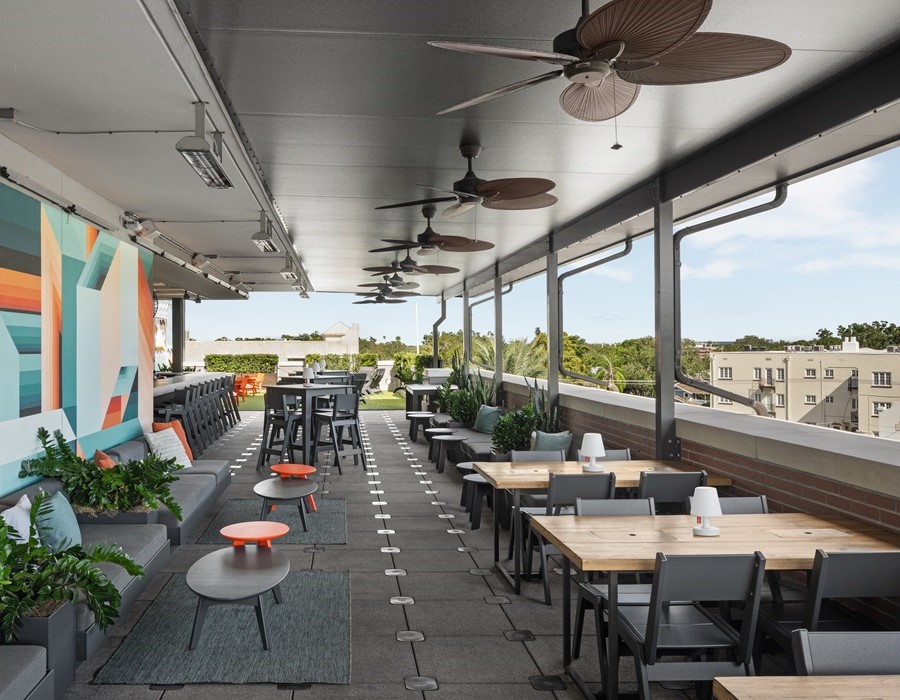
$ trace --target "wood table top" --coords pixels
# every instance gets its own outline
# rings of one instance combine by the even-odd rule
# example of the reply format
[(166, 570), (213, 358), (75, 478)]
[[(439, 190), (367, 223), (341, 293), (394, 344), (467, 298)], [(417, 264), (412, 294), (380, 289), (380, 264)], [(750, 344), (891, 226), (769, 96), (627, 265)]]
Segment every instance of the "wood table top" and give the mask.
[(843, 516), (794, 513), (771, 513), (748, 515), (727, 515), (711, 518), (711, 523), (722, 530), (719, 537), (699, 537), (692, 534), (697, 518), (688, 515), (658, 516), (533, 516), (531, 525), (582, 571), (653, 571), (657, 551), (669, 554), (741, 554), (761, 551), (766, 558), (766, 568), (774, 570), (811, 570), (817, 548), (831, 552), (846, 551), (885, 551), (900, 550), (900, 534)]
[(894, 700), (900, 697), (900, 675), (893, 676), (844, 676), (724, 677), (714, 679), (713, 694), (717, 700), (774, 700), (815, 698), (819, 700)]
[[(474, 469), (484, 476), (493, 487), (502, 489), (546, 490), (549, 485), (549, 474), (583, 474), (581, 462), (568, 461), (566, 462), (474, 462)], [(619, 461), (605, 461), (601, 463), (605, 471), (616, 472), (616, 489), (638, 488), (641, 472), (650, 471), (695, 471), (679, 462), (656, 460), (623, 460)], [(731, 480), (725, 477), (710, 475), (709, 486), (731, 486)]]

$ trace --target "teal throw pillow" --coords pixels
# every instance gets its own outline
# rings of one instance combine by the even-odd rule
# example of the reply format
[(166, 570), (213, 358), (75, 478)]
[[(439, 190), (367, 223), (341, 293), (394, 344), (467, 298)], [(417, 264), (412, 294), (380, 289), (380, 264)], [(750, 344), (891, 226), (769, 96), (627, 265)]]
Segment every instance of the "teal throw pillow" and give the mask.
[(556, 433), (547, 433), (540, 431), (536, 431), (531, 449), (535, 451), (561, 450), (567, 455), (574, 436), (568, 431)]
[(81, 532), (74, 511), (62, 492), (58, 492), (43, 502), (45, 507), (49, 505), (52, 509), (45, 515), (38, 515), (37, 524), (42, 544), (52, 551), (57, 552), (72, 546), (82, 544)]
[(492, 434), (495, 426), (502, 413), (501, 408), (497, 407), (492, 407), (485, 405), (481, 405), (476, 416), (474, 424), (474, 430), (481, 433)]

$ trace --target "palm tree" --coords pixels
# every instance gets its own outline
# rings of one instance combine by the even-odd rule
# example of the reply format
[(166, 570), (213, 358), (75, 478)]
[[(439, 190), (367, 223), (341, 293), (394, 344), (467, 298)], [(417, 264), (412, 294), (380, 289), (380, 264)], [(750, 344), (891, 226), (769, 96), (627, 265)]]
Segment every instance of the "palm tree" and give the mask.
[[(536, 339), (532, 341), (522, 338), (503, 342), (503, 369), (505, 373), (528, 377), (546, 376), (547, 364), (547, 357), (546, 348)], [(480, 365), (490, 368), (494, 367), (495, 356), (493, 339), (486, 337), (475, 337), (473, 341), (472, 351), (473, 361)]]

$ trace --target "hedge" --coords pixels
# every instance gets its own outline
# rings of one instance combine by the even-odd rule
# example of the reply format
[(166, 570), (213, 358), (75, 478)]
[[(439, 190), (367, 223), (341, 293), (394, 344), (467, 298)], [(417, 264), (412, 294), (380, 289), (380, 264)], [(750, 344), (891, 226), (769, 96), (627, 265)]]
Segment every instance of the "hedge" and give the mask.
[(278, 354), (238, 354), (234, 355), (220, 354), (208, 354), (204, 359), (207, 372), (255, 373), (273, 373), (277, 371), (278, 363)]
[(377, 367), (378, 361), (378, 357), (376, 353), (372, 352), (365, 352), (359, 354), (358, 359), (358, 363), (360, 367)]

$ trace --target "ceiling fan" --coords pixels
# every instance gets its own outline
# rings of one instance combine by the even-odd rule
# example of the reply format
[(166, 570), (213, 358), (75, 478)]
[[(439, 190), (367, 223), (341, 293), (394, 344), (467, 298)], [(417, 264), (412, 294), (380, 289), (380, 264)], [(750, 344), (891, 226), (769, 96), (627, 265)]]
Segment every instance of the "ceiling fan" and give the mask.
[(370, 293), (357, 293), (358, 296), (363, 296), (372, 297), (352, 303), (357, 304), (383, 304), (381, 303), (391, 304), (406, 303), (406, 297), (411, 296), (420, 296), (416, 293), (412, 292), (397, 292), (389, 296), (378, 292)]
[(407, 255), (403, 260), (397, 261), (393, 261), (390, 266), (379, 266), (362, 268), (364, 271), (376, 273), (373, 276), (385, 275), (395, 273), (401, 273), (409, 275), (417, 275), (430, 274), (437, 275), (458, 273), (459, 269), (454, 267), (438, 265), (423, 265), (419, 264), (412, 258), (407, 249)]
[(477, 144), (461, 144), (460, 153), (468, 161), (468, 170), (463, 178), (453, 183), (451, 190), (424, 185), (418, 185), (424, 188), (448, 193), (454, 196), (417, 200), (376, 207), (376, 209), (389, 209), (453, 201), (457, 202), (441, 212), (443, 217), (454, 217), (469, 211), (479, 203), (486, 208), (502, 210), (523, 210), (536, 209), (551, 206), (559, 200), (548, 192), (555, 187), (555, 182), (549, 179), (528, 177), (490, 180), (483, 180), (477, 177), (472, 168), (472, 161), (481, 153), (481, 146)]
[(641, 85), (673, 85), (709, 82), (746, 76), (776, 67), (789, 58), (792, 49), (782, 43), (761, 37), (724, 33), (701, 33), (697, 31), (710, 11), (712, 0), (667, 0), (661, 3), (642, 0), (612, 0), (590, 14), (588, 0), (582, 0), (582, 16), (575, 28), (562, 32), (553, 40), (553, 52), (442, 41), (427, 42), (433, 46), (456, 51), (554, 64), (561, 68), (496, 89), (438, 112), (442, 114), (475, 105), (564, 75), (572, 84), (564, 89), (558, 100), (564, 111), (579, 120), (598, 121), (610, 119), (626, 111), (636, 101)]
[(369, 283), (357, 285), (363, 287), (383, 288), (388, 291), (395, 290), (407, 290), (419, 288), (419, 283), (403, 280), (397, 272), (392, 275), (386, 274), (383, 275), (383, 281), (378, 283)]
[(484, 251), (494, 248), (494, 244), (486, 241), (481, 241), (459, 236), (447, 236), (436, 233), (431, 226), (431, 219), (435, 216), (436, 209), (431, 203), (422, 207), (422, 212), (427, 221), (427, 229), (418, 235), (415, 241), (410, 241), (398, 239), (380, 239), (384, 242), (390, 243), (390, 246), (370, 250), (371, 253), (416, 249), (418, 255), (430, 255), (442, 251), (450, 253), (475, 252)]

